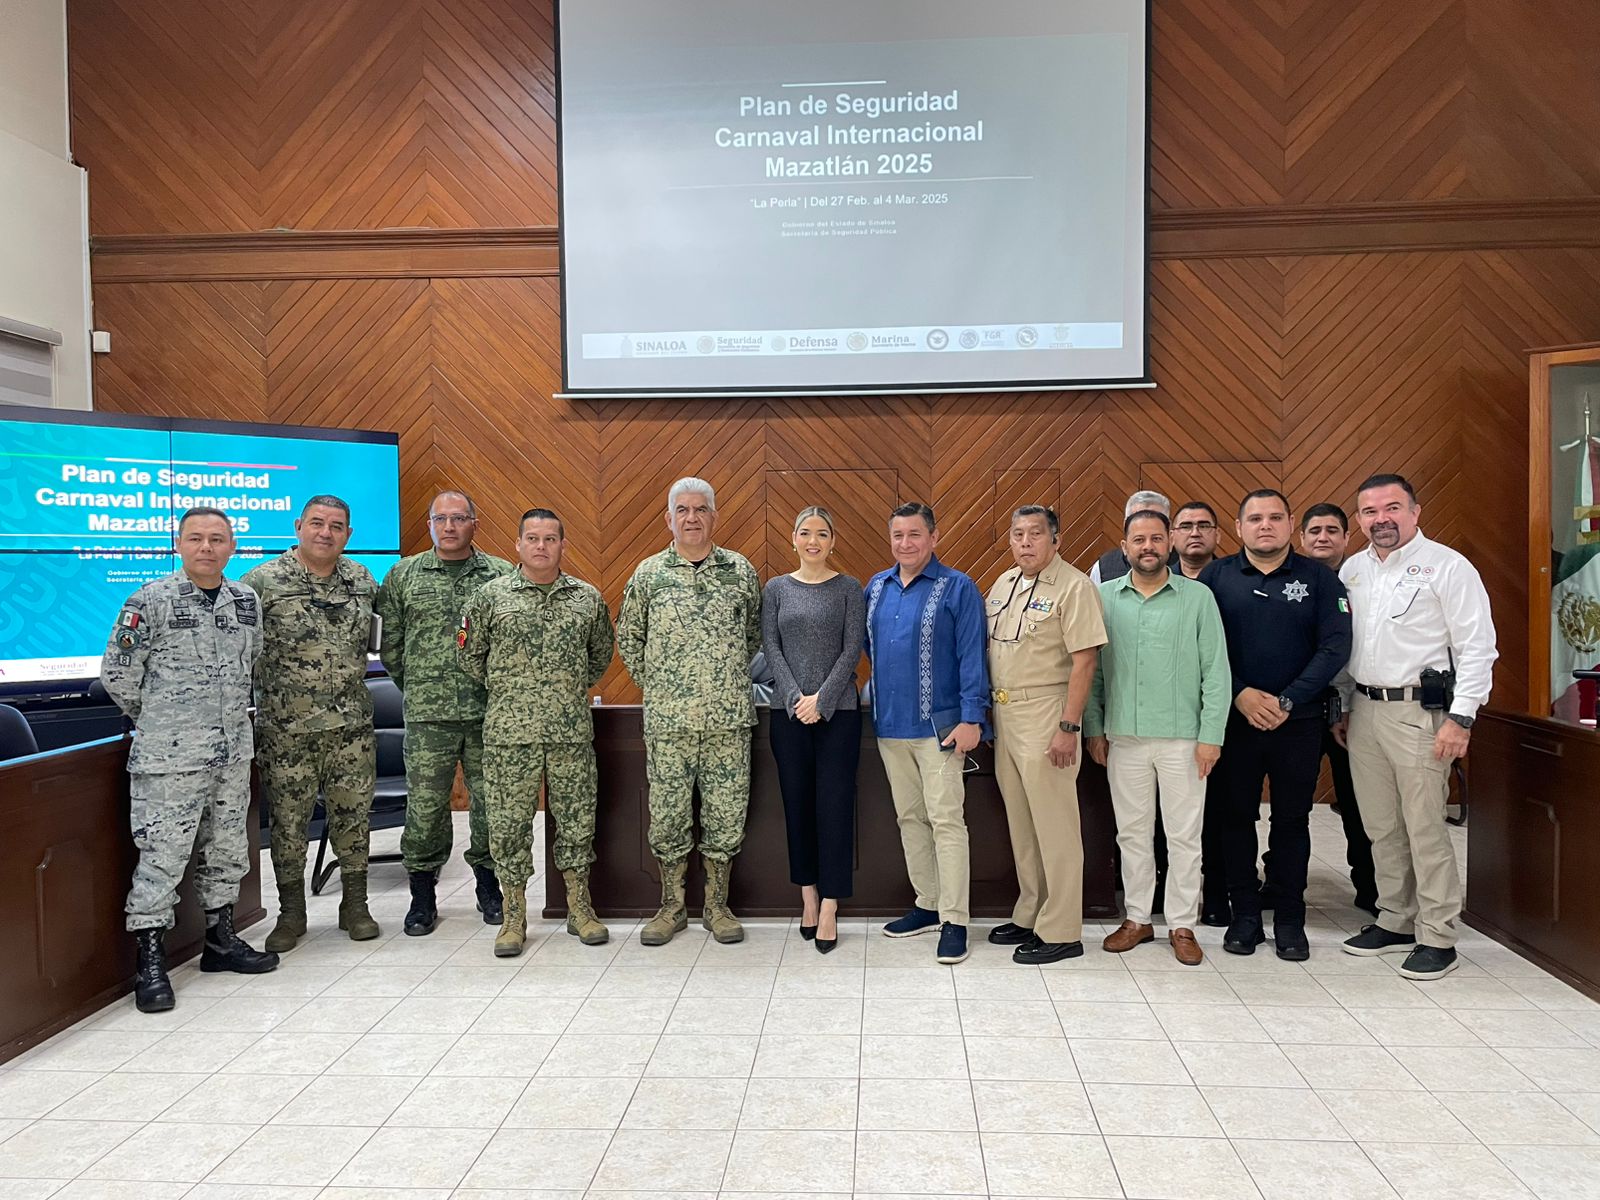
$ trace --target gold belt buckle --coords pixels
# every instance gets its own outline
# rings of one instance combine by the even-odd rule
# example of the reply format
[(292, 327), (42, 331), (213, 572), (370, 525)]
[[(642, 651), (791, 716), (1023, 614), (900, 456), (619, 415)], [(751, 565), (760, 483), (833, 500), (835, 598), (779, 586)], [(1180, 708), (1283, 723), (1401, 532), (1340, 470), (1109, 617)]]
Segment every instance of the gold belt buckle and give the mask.
[(1003, 689), (995, 689), (992, 694), (994, 700), (997, 704), (1004, 705), (1009, 704), (1009, 694), (1007, 690)]

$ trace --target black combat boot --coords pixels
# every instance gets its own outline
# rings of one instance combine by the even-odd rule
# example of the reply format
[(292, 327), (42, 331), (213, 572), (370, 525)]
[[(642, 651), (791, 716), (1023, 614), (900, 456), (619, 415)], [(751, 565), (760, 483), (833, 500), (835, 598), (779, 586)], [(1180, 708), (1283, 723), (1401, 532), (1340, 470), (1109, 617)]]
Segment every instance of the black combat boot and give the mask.
[(423, 936), (431, 933), (437, 925), (438, 917), (436, 898), (436, 874), (431, 871), (409, 871), (409, 881), (412, 901), (403, 923), (404, 934), (411, 936)]
[(495, 871), (492, 867), (473, 866), (476, 883), (476, 902), (478, 910), (482, 913), (485, 924), (498, 925), (503, 921), (503, 899)]
[(134, 991), (137, 1010), (144, 1012), (163, 1012), (175, 1008), (175, 996), (168, 977), (165, 957), (163, 929), (143, 929), (135, 932), (138, 952)]
[(280, 956), (274, 952), (256, 951), (237, 935), (233, 922), (233, 908), (231, 904), (215, 909), (207, 910), (207, 926), (200, 964), (201, 972), (231, 972), (249, 974), (267, 973), (277, 968)]

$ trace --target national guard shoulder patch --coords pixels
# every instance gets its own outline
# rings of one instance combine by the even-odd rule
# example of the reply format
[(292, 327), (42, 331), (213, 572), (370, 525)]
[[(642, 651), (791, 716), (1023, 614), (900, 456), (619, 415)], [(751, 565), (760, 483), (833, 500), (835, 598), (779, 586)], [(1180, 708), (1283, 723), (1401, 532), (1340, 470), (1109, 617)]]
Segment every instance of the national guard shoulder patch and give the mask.
[(143, 639), (143, 615), (140, 610), (126, 606), (118, 616), (114, 630), (114, 642), (123, 650), (130, 650), (138, 646)]

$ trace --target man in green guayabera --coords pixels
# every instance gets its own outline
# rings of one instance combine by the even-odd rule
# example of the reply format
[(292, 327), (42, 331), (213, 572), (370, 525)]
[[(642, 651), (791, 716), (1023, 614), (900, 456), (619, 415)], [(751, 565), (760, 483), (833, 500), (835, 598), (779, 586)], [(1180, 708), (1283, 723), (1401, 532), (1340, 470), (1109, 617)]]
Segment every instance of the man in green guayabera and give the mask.
[(414, 936), (430, 934), (437, 924), (436, 880), (453, 847), (450, 799), (459, 763), (469, 796), (470, 844), (465, 856), (475, 875), (477, 905), (488, 925), (502, 922), (502, 900), (490, 851), (483, 797), (483, 722), (486, 700), (483, 685), (462, 671), (457, 658), (457, 633), (466, 603), (483, 585), (514, 570), (511, 563), (474, 547), (478, 521), (472, 500), (462, 492), (446, 491), (434, 496), (427, 519), (434, 548), (402, 560), (387, 573), (378, 598), (382, 623), (381, 658), (403, 695), (408, 799), (401, 851), (410, 881), (411, 905), (404, 919), (404, 933)]
[(526, 936), (526, 885), (533, 873), (532, 839), (541, 781), (545, 784), (548, 810), (555, 820), (554, 860), (565, 881), (568, 906), (567, 931), (589, 945), (605, 944), (610, 934), (593, 909), (588, 887), (596, 820), (597, 777), (589, 694), (609, 666), (615, 644), (611, 617), (599, 589), (561, 570), (566, 541), (560, 516), (547, 508), (532, 508), (523, 515), (517, 545), (519, 570), (484, 586), (468, 601), (458, 636), (461, 669), (487, 688), (487, 710), (483, 725), (485, 803), (493, 858), (504, 898), (504, 917), (493, 954), (507, 958), (521, 954)]
[(370, 831), (369, 816), (376, 775), (372, 699), (365, 682), (377, 584), (366, 568), (343, 554), (352, 532), (350, 507), (335, 495), (311, 496), (295, 523), (297, 545), (249, 571), (242, 580), (261, 597), (263, 649), (255, 668), (257, 763), (271, 814), (271, 856), (278, 889), (280, 918), (264, 944), (273, 952), (288, 952), (307, 931), (305, 880), (308, 823), (320, 793), (330, 839), (340, 865), (342, 890), (338, 922), (354, 941), (377, 938), (381, 931), (366, 905)]
[(662, 891), (661, 909), (640, 930), (644, 945), (662, 945), (687, 927), (684, 881), (693, 841), (692, 795), (698, 783), (701, 799), (701, 854), (706, 874), (702, 923), (719, 942), (741, 942), (745, 932), (727, 905), (732, 860), (741, 848), (749, 796), (751, 727), (756, 723), (749, 669), (761, 641), (759, 578), (746, 558), (713, 543), (716, 509), (713, 487), (702, 479), (688, 477), (669, 488), (666, 519), (674, 544), (638, 565), (624, 591), (617, 642), (626, 667), (643, 692), (650, 816), (649, 844), (659, 866)]

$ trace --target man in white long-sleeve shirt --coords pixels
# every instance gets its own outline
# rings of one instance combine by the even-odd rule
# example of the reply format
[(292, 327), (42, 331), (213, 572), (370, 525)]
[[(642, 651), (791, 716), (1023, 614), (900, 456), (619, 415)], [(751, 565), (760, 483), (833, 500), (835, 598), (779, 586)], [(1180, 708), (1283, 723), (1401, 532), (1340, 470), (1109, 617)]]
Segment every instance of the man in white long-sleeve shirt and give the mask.
[[(1380, 909), (1379, 919), (1343, 944), (1351, 955), (1408, 954), (1399, 973), (1412, 979), (1439, 979), (1457, 966), (1455, 946), (1462, 896), (1458, 866), (1445, 821), (1451, 763), (1466, 752), (1478, 708), (1488, 700), (1497, 650), (1488, 594), (1476, 569), (1461, 553), (1425, 537), (1418, 527), (1421, 511), (1410, 483), (1396, 474), (1369, 477), (1358, 491), (1358, 521), (1370, 544), (1343, 564), (1340, 574), (1352, 606), (1354, 642), (1346, 673), (1340, 680), (1347, 716), (1334, 733), (1348, 745), (1352, 775), (1365, 828), (1371, 838)], [(1442, 708), (1443, 683), (1424, 695), (1424, 672), (1454, 670), (1453, 694)]]

